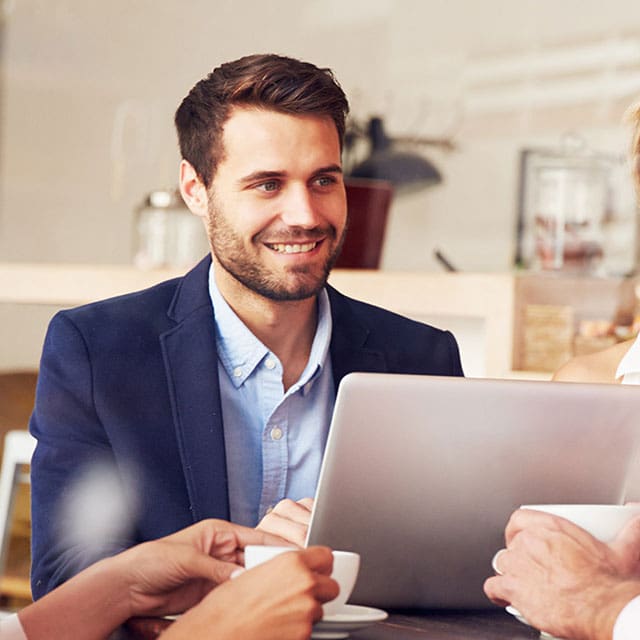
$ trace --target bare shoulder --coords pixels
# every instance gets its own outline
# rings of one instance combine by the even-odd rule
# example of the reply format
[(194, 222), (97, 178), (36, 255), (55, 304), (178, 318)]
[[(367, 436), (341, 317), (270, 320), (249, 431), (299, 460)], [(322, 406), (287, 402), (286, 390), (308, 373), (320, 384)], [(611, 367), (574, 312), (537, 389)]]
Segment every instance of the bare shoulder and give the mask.
[(633, 344), (634, 338), (595, 353), (573, 358), (557, 370), (553, 376), (553, 381), (603, 383), (616, 383), (615, 375), (619, 362)]

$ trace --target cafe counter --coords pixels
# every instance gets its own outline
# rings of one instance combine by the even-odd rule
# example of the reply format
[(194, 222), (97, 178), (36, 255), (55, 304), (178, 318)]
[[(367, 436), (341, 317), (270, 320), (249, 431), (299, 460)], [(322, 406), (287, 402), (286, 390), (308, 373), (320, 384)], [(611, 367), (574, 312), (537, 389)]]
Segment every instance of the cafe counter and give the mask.
[[(460, 344), (465, 371), (472, 376), (506, 377), (511, 370), (514, 300), (514, 277), (507, 274), (472, 274), (418, 273), (354, 270), (335, 270), (330, 276), (330, 283), (346, 294), (410, 317), (452, 330)], [(5, 337), (0, 347), (2, 370), (36, 368), (47, 322), (57, 309), (81, 304), (145, 288), (165, 279), (182, 275), (184, 270), (142, 270), (127, 266), (96, 265), (0, 263), (0, 319)], [(18, 344), (10, 337), (17, 333), (22, 336)]]
[[(637, 304), (634, 294), (635, 282), (629, 279), (570, 276), (551, 273), (434, 273), (337, 269), (332, 272), (329, 282), (345, 294), (451, 331), (459, 341), (465, 373), (472, 377), (548, 378), (551, 372), (574, 353), (574, 347), (593, 350), (606, 346), (619, 337), (617, 323), (624, 321), (631, 325)], [(5, 338), (0, 342), (0, 370), (36, 369), (47, 322), (56, 310), (141, 289), (184, 273), (183, 269), (144, 270), (125, 265), (0, 263), (0, 320)], [(576, 328), (589, 324), (591, 334), (595, 326), (604, 335), (589, 335), (576, 342)]]

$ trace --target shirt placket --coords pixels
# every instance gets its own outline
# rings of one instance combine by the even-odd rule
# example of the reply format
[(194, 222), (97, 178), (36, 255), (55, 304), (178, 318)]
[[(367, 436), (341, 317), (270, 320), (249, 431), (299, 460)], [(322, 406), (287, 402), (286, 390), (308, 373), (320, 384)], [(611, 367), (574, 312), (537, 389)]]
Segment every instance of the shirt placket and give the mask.
[(278, 362), (270, 354), (261, 366), (266, 369), (262, 386), (263, 392), (264, 407), (275, 407), (272, 412), (266, 414), (262, 437), (262, 460), (263, 466), (262, 489), (259, 508), (259, 520), (285, 496), (288, 465), (288, 434), (289, 426), (287, 400), (283, 398), (282, 371)]

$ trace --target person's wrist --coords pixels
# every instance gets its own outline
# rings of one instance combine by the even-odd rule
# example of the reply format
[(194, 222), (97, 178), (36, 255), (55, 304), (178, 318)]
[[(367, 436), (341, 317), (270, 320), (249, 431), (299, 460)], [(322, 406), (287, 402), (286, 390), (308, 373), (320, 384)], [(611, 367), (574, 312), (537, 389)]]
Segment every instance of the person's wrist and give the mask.
[(245, 640), (252, 640), (239, 628), (240, 622), (237, 617), (229, 616), (224, 606), (219, 606), (220, 590), (225, 590), (225, 584), (213, 590), (202, 599), (198, 604), (187, 611), (174, 622), (168, 628), (162, 635), (163, 640), (181, 640), (186, 637), (201, 638), (208, 637), (212, 629), (215, 629), (215, 639), (220, 640), (235, 638), (241, 638)]
[(625, 581), (615, 581), (612, 585), (608, 585), (600, 597), (594, 598), (594, 602), (591, 608), (593, 616), (591, 621), (586, 627), (582, 636), (586, 640), (612, 640), (613, 632), (616, 621), (623, 608), (634, 598), (640, 594), (640, 580), (627, 580)]
[(127, 554), (120, 554), (102, 560), (93, 567), (100, 573), (105, 595), (110, 607), (113, 620), (119, 625), (132, 617), (139, 614), (135, 611), (130, 567), (130, 563), (122, 556)]

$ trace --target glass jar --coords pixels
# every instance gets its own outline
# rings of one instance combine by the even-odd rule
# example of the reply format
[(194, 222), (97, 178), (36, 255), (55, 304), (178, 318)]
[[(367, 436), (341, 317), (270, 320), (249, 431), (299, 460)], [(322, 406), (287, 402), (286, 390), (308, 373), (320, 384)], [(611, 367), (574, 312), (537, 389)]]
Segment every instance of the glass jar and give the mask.
[(180, 267), (190, 267), (210, 251), (206, 232), (201, 219), (190, 212), (183, 200), (178, 190), (157, 190), (148, 194), (141, 206), (136, 209), (136, 249), (134, 257), (134, 264), (141, 268)]

